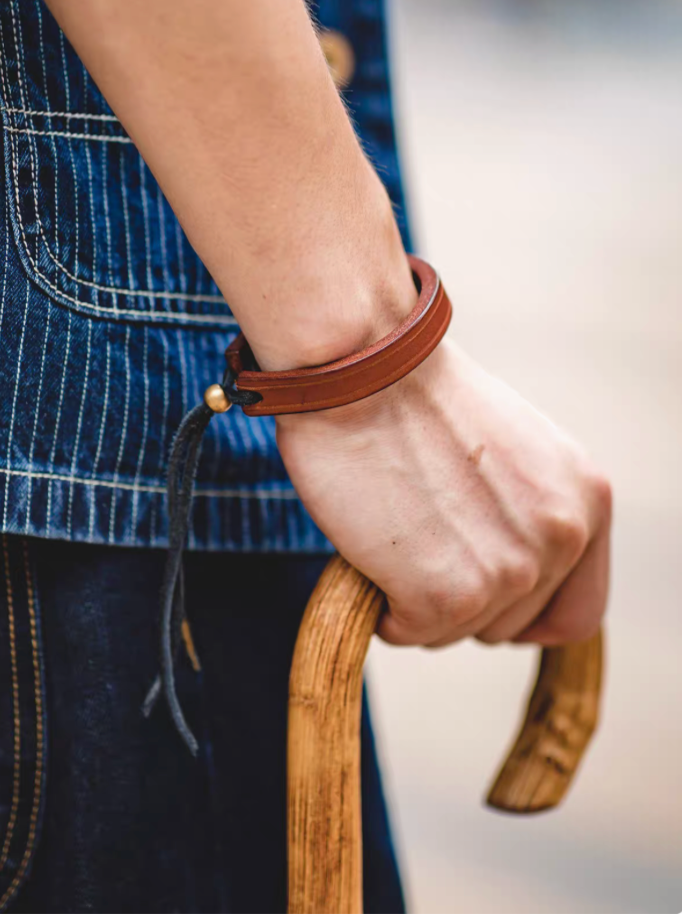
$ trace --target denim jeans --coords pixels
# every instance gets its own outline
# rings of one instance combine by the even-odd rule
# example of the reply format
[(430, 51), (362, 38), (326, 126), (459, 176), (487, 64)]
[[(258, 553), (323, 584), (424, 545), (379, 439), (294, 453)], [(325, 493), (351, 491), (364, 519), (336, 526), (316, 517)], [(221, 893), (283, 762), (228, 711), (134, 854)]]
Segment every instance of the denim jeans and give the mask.
[[(186, 558), (186, 605), (201, 671), (195, 671), (186, 652), (178, 663), (179, 695), (201, 745), (198, 760), (190, 757), (161, 702), (147, 721), (139, 709), (158, 667), (155, 609), (164, 557), (161, 552), (53, 542), (4, 536), (0, 596), (0, 824), (1, 828), (0, 905), (27, 912), (285, 911), (286, 905), (286, 808), (285, 785), (287, 678), (301, 612), (326, 559), (322, 557), (190, 554)], [(362, 730), (362, 786), (365, 911), (400, 913), (403, 903), (366, 704)]]

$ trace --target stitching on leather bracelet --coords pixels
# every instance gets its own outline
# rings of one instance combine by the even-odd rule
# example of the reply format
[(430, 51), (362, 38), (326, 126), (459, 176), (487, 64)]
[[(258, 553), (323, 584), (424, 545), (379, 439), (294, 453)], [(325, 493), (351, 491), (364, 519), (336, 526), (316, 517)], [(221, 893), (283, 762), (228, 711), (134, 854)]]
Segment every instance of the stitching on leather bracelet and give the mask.
[(242, 334), (225, 351), (228, 364), (235, 377), (235, 387), (240, 391), (260, 394), (260, 402), (244, 406), (244, 411), (250, 416), (315, 411), (342, 405), (364, 398), (395, 383), (415, 368), (431, 353), (447, 330), (451, 315), (451, 305), (433, 267), (411, 255), (409, 260), (419, 291), (419, 301), (409, 316), (392, 332), (360, 352), (321, 366), (286, 371), (262, 372), (245, 368), (245, 362), (251, 355), (250, 347)]
[[(428, 320), (432, 316), (431, 307), (441, 289), (438, 285), (428, 306), (409, 327), (410, 331), (414, 331), (414, 337), (407, 342), (404, 336), (398, 337), (386, 348), (378, 350), (372, 357), (372, 362), (368, 364), (363, 358), (364, 349), (356, 354), (357, 361), (350, 362), (345, 368), (346, 375), (350, 377), (361, 372), (366, 371), (393, 357), (402, 349), (419, 336), (428, 331)], [(326, 370), (313, 376), (303, 375), (299, 378), (293, 375), (287, 378), (283, 378), (280, 384), (269, 384), (270, 379), (269, 374), (276, 374), (264, 372), (259, 373), (265, 382), (264, 391), (284, 390), (290, 387), (295, 387), (311, 378), (318, 384), (336, 383), (335, 370), (336, 361), (320, 367)], [(257, 372), (248, 372), (249, 376)], [(338, 360), (339, 364), (345, 360)], [(237, 380), (237, 387), (239, 380), (239, 374)]]

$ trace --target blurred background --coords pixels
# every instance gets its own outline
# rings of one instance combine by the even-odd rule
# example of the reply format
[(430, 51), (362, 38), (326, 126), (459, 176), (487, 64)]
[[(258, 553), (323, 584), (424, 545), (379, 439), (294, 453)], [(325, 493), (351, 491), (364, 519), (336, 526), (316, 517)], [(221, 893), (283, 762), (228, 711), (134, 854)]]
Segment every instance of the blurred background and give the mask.
[(456, 309), (452, 332), (471, 354), (585, 443), (614, 480), (616, 500), (613, 586), (608, 624), (608, 665), (601, 727), (569, 797), (559, 811), (526, 819), (501, 816), (482, 807), (484, 793), (515, 731), (537, 659), (530, 649), (462, 645), (437, 653), (372, 646), (368, 673), (411, 908), (419, 914), (677, 912), (682, 910), (682, 369), (682, 3), (677, 0), (388, 0), (400, 140), (418, 249), (439, 267)]

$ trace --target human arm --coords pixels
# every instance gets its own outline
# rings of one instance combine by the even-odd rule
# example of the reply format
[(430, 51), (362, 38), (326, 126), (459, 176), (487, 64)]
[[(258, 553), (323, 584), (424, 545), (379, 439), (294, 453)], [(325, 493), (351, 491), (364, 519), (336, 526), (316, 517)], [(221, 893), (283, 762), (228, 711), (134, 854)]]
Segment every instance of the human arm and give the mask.
[[(286, 368), (318, 363), (353, 352), (392, 329), (414, 304), (415, 294), (386, 194), (362, 152), (331, 81), (301, 0), (194, 0), (147, 0), (51, 0), (50, 6), (159, 181), (193, 243), (229, 301), (263, 368)], [(448, 343), (402, 382), (364, 402), (322, 414), (279, 418), (278, 433), (283, 458), (307, 507), (343, 554), (387, 592), (391, 611), (381, 624), (385, 638), (403, 643), (446, 643), (468, 633), (490, 640), (517, 636), (535, 619), (571, 571), (572, 575), (534, 633), (546, 643), (589, 636), (603, 612), (607, 577), (609, 490), (579, 449), (538, 414)]]
[(327, 361), (358, 349), (394, 326), (413, 304), (415, 295), (388, 196), (363, 153), (331, 77), (303, 0), (50, 0), (48, 5), (156, 177), (192, 243), (220, 287), (264, 368), (285, 368)]

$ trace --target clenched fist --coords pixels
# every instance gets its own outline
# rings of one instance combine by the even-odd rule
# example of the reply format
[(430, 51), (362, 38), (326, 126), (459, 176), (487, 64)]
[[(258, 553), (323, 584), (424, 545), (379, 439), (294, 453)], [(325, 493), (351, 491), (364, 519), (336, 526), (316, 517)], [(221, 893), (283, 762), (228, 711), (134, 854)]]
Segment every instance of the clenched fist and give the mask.
[(580, 447), (512, 390), (488, 374), (446, 338), (419, 368), (390, 388), (363, 401), (325, 412), (278, 417), (278, 444), (293, 483), (312, 516), (343, 556), (385, 592), (389, 609), (380, 622), (379, 635), (390, 643), (439, 647), (471, 635), (485, 642), (531, 641), (548, 646), (586, 639), (597, 631), (606, 606), (608, 585), (611, 490)]

